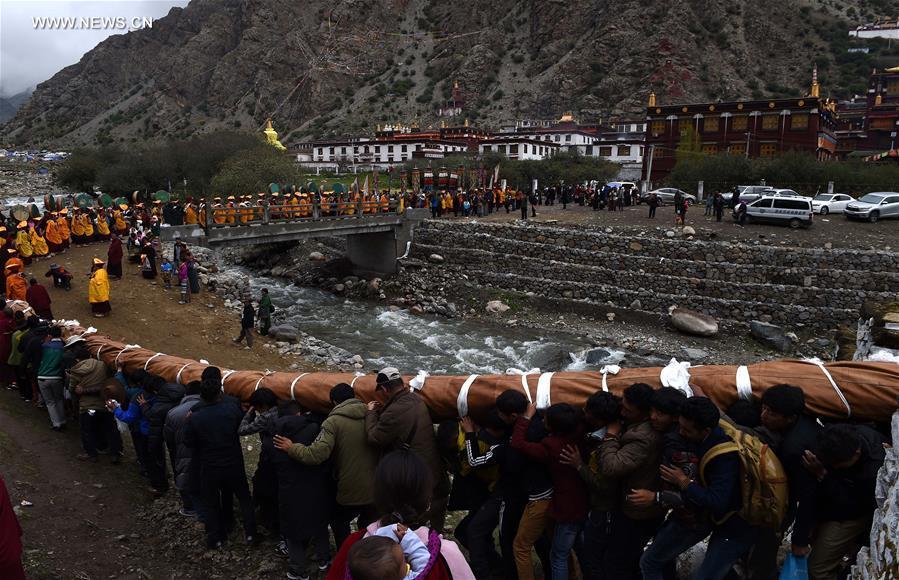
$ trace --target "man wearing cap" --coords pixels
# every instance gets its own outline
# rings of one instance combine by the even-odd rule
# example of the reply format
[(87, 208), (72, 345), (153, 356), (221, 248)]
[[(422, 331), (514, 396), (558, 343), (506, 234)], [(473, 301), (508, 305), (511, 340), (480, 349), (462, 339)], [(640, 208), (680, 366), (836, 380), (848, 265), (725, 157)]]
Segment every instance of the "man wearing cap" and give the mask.
[(407, 389), (397, 368), (388, 367), (381, 370), (376, 376), (376, 391), (383, 391), (386, 395), (386, 402), (382, 404), (377, 401), (369, 401), (365, 421), (368, 442), (381, 450), (385, 454), (398, 449), (409, 449), (425, 462), (433, 474), (434, 487), (428, 519), (432, 529), (443, 530), (446, 503), (449, 493), (449, 484), (446, 468), (437, 447), (432, 420), (426, 405), (419, 395)]
[(89, 300), (94, 317), (104, 317), (111, 311), (110, 298), (110, 290), (107, 272), (104, 267), (104, 262), (98, 258), (94, 257), (92, 265), (89, 284)]

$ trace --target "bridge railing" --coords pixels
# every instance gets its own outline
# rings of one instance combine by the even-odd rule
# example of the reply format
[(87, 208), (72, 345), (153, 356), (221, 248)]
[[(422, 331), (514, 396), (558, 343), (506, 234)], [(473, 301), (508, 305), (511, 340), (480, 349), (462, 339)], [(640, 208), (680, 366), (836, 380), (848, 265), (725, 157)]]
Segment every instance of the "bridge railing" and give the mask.
[(350, 220), (383, 215), (397, 215), (399, 208), (399, 200), (391, 200), (385, 203), (378, 201), (318, 201), (302, 204), (264, 204), (260, 205), (211, 208), (206, 214), (206, 227), (217, 228), (302, 222)]

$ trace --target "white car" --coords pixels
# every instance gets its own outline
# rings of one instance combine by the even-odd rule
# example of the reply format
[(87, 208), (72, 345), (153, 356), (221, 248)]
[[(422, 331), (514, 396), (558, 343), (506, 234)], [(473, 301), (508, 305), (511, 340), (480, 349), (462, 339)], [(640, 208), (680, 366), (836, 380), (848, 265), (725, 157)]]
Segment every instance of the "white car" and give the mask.
[(794, 190), (790, 189), (773, 189), (772, 193), (765, 195), (772, 195), (776, 197), (800, 197), (807, 198)]
[(814, 197), (812, 201), (813, 211), (818, 214), (823, 215), (827, 215), (830, 213), (843, 213), (847, 206), (854, 198), (846, 194), (835, 193), (833, 194), (819, 194)]

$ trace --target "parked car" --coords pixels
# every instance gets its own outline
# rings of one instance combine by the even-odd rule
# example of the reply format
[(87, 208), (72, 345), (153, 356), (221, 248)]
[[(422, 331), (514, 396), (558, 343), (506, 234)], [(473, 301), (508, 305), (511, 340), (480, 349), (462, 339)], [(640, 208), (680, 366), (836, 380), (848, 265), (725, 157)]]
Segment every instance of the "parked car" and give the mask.
[(863, 219), (875, 224), (880, 218), (899, 217), (899, 193), (895, 192), (871, 192), (857, 200), (849, 202), (844, 211), (844, 215), (850, 219)]
[(773, 189), (771, 195), (778, 197), (799, 197), (808, 198), (800, 194), (794, 190), (790, 189)]
[(657, 195), (660, 205), (673, 205), (675, 196), (679, 192), (688, 199), (690, 204), (695, 204), (697, 200), (696, 196), (675, 188), (659, 188), (641, 195), (640, 200), (645, 203), (648, 199), (650, 194), (654, 193)]
[(787, 225), (794, 229), (799, 227), (812, 225), (813, 219), (812, 203), (810, 199), (797, 196), (782, 196), (766, 195), (747, 205), (747, 222), (769, 223)]
[(740, 201), (747, 203), (747, 204), (758, 199), (764, 195), (770, 194), (774, 189), (769, 186), (752, 186), (742, 185), (737, 187)]
[(814, 197), (812, 201), (813, 211), (821, 215), (827, 215), (830, 213), (843, 213), (846, 207), (854, 199), (847, 194), (835, 193), (831, 194), (827, 194), (819, 194)]

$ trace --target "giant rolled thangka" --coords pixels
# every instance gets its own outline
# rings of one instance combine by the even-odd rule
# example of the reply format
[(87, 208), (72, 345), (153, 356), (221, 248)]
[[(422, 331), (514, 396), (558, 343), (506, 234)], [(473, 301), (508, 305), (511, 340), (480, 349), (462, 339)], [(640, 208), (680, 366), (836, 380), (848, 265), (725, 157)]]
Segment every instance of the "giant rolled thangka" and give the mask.
[[(899, 392), (899, 364), (884, 362), (836, 362), (823, 364), (815, 361), (781, 360), (743, 366), (723, 365), (690, 367), (689, 363), (673, 361), (666, 367), (624, 369), (611, 365), (599, 371), (488, 375), (440, 376), (408, 375), (405, 380), (418, 386), (435, 420), (453, 418), (470, 414), (476, 418), (491, 408), (498, 394), (508, 389), (519, 389), (541, 408), (556, 403), (565, 402), (580, 405), (594, 392), (604, 389), (619, 395), (630, 384), (641, 382), (655, 387), (672, 386), (686, 390), (699, 387), (719, 406), (725, 408), (741, 398), (759, 397), (769, 386), (784, 383), (800, 386), (805, 393), (809, 410), (822, 418), (886, 422), (896, 409)], [(281, 398), (291, 398), (316, 411), (325, 412), (330, 408), (328, 397), (330, 387), (342, 382), (351, 384), (362, 401), (381, 398), (375, 390), (375, 376), (325, 372), (301, 373), (222, 369), (224, 391), (245, 401), (256, 388), (271, 388)], [(202, 372), (209, 364), (120, 343), (95, 332), (84, 334), (91, 354), (113, 368), (120, 362), (129, 371), (142, 368), (169, 381), (183, 384), (200, 379)], [(69, 324), (67, 335), (85, 333), (83, 328)]]

